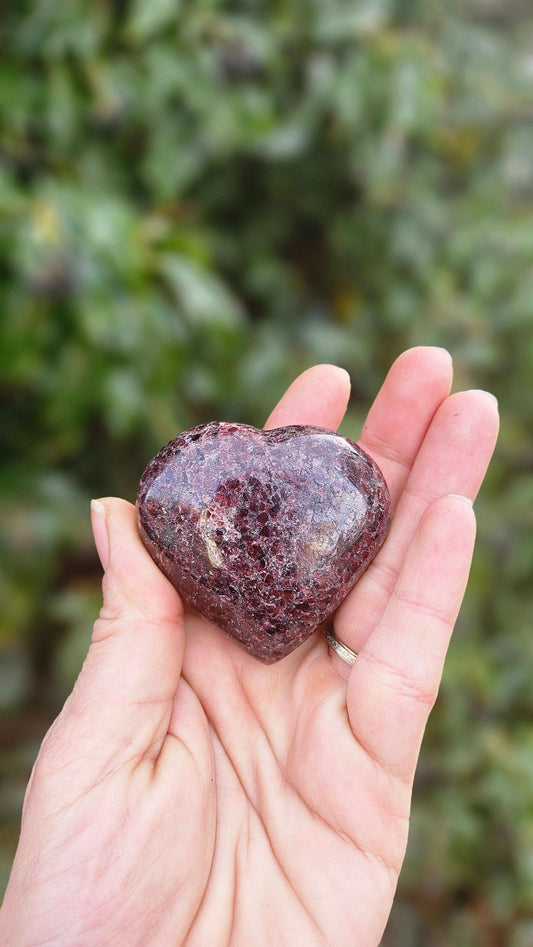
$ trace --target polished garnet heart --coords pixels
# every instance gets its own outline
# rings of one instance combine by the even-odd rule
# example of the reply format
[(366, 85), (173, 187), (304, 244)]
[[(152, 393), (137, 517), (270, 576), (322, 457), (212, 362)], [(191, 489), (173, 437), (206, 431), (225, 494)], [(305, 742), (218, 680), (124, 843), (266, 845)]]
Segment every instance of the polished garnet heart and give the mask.
[(359, 446), (331, 431), (309, 426), (292, 426), (265, 431), (242, 424), (221, 422), (202, 425), (173, 438), (149, 463), (141, 479), (137, 499), (139, 531), (148, 551), (184, 599), (259, 659), (269, 664), (289, 654), (327, 621), (376, 554), (386, 536), (390, 521), (390, 498), (383, 476), (375, 463)]

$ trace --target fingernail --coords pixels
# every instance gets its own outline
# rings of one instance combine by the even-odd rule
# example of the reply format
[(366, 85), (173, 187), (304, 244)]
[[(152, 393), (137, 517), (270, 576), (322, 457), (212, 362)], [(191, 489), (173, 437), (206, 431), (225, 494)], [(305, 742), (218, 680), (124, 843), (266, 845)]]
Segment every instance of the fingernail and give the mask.
[(109, 559), (109, 542), (105, 516), (106, 512), (104, 504), (96, 498), (91, 501), (91, 519), (94, 539), (97, 551), (103, 568), (105, 573), (107, 568)]
[(343, 374), (348, 385), (349, 386), (351, 386), (351, 378), (349, 373), (347, 370), (340, 366), (336, 366), (338, 372)]
[(498, 399), (493, 393), (483, 389), (473, 389), (480, 394), (491, 400), (498, 410)]
[(445, 348), (441, 346), (433, 346), (434, 349), (444, 354), (449, 362), (451, 364), (453, 360), (451, 355), (449, 351)]
[(459, 494), (450, 493), (448, 498), (452, 498), (460, 500), (465, 503), (471, 507), (473, 506), (473, 500), (470, 498), (466, 496)]

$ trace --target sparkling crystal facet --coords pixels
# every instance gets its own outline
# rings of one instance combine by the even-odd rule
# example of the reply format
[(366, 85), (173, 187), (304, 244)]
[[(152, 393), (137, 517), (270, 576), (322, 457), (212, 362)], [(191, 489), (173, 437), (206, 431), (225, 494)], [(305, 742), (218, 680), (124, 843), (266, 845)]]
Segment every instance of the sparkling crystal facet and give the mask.
[(271, 664), (293, 651), (330, 617), (382, 546), (390, 524), (390, 497), (380, 469), (360, 447), (330, 430), (298, 425), (264, 431), (243, 424), (212, 422), (184, 432), (161, 449), (146, 468), (139, 485), (137, 505), (140, 534), (151, 555), (184, 599), (259, 659)]

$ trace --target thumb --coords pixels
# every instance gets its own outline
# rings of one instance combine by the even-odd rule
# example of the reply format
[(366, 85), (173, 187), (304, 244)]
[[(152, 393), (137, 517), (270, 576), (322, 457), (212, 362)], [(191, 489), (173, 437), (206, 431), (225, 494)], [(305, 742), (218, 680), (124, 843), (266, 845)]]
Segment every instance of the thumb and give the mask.
[[(126, 614), (143, 618), (147, 622), (162, 623), (175, 620), (177, 615), (182, 616), (183, 611), (179, 595), (151, 558), (140, 538), (137, 526), (136, 508), (130, 503), (118, 498), (109, 497), (91, 502), (91, 518), (95, 542), (104, 570), (103, 588), (104, 602), (100, 617), (104, 621), (122, 617)], [(94, 638), (98, 638), (98, 631), (96, 627)], [(110, 633), (108, 628), (104, 634)]]
[(150, 557), (138, 535), (135, 506), (117, 497), (93, 501), (91, 512), (95, 541), (105, 572), (103, 583), (104, 603), (94, 629), (90, 648), (70, 699), (66, 708), (86, 731), (83, 739), (89, 741), (92, 752), (101, 753), (117, 766), (117, 753), (126, 755), (134, 763), (147, 756), (155, 759), (166, 735), (180, 675), (184, 646), (183, 606), (178, 594)]

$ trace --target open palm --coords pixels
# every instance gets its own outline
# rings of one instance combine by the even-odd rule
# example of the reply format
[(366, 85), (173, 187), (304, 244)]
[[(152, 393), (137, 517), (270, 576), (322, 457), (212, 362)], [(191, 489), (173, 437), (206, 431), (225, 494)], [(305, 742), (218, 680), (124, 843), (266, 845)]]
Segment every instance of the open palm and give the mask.
[[(148, 947), (190, 945), (370, 947), (379, 943), (390, 910), (406, 846), (412, 782), (424, 726), (437, 693), (446, 650), (467, 580), (476, 528), (471, 506), (489, 462), (498, 429), (494, 400), (478, 390), (449, 395), (452, 363), (443, 349), (417, 348), (404, 353), (393, 365), (370, 412), (359, 442), (380, 464), (392, 495), (394, 513), (391, 533), (376, 559), (336, 613), (335, 634), (360, 655), (353, 669), (330, 652), (320, 632), (278, 664), (265, 667), (195, 614), (184, 613), (177, 593), (155, 566), (138, 538), (133, 505), (109, 497), (93, 515), (95, 538), (105, 569), (103, 607), (84, 666), (70, 698), (43, 743), (26, 796), (20, 843), (0, 918), (2, 944)], [(342, 419), (350, 390), (346, 374), (331, 366), (317, 366), (296, 379), (269, 419), (268, 427), (297, 423), (336, 428)]]

